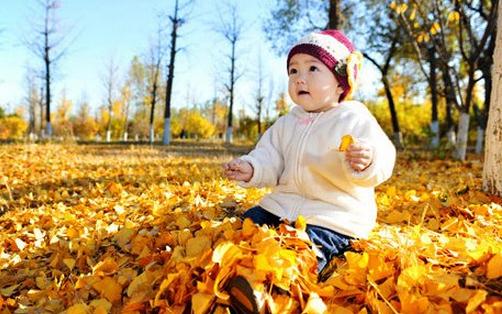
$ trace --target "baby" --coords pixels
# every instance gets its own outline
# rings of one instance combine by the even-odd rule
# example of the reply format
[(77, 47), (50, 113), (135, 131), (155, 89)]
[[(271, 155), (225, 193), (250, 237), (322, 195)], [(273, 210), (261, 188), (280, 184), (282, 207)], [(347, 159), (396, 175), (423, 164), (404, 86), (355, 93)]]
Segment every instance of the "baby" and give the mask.
[[(242, 187), (273, 187), (272, 192), (264, 197), (257, 206), (244, 213), (244, 218), (251, 218), (255, 223), (276, 226), (283, 220), (295, 221), (299, 215), (304, 216), (307, 224), (306, 232), (318, 249), (318, 270), (320, 274), (334, 256), (342, 254), (350, 248), (350, 240), (356, 238), (366, 238), (375, 225), (377, 212), (373, 188), (388, 179), (392, 174), (396, 153), (395, 148), (376, 120), (361, 102), (347, 100), (355, 88), (355, 83), (362, 59), (361, 55), (346, 36), (338, 30), (327, 30), (309, 34), (292, 47), (287, 58), (287, 69), (289, 78), (288, 89), (291, 98), (296, 105), (289, 113), (279, 118), (263, 135), (254, 149), (248, 154), (224, 164), (224, 172), (227, 177), (237, 181)], [(343, 153), (338, 150), (343, 135), (351, 135), (355, 140)]]

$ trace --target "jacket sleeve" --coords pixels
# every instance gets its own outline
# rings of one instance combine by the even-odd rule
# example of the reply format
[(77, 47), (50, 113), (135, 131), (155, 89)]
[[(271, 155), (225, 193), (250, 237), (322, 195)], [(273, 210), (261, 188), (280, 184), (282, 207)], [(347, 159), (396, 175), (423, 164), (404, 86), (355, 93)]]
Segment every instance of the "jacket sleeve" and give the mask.
[(284, 169), (284, 160), (279, 140), (283, 119), (279, 119), (262, 135), (255, 148), (248, 154), (239, 158), (250, 163), (254, 169), (253, 176), (248, 182), (238, 181), (238, 184), (243, 187), (272, 187), (278, 185), (279, 179)]
[(345, 159), (342, 167), (348, 179), (355, 184), (366, 187), (374, 187), (382, 183), (391, 177), (396, 159), (396, 149), (388, 137), (382, 129), (376, 119), (367, 110), (355, 125), (352, 135), (359, 141), (369, 145), (373, 148), (373, 160), (369, 167), (360, 172), (353, 170)]

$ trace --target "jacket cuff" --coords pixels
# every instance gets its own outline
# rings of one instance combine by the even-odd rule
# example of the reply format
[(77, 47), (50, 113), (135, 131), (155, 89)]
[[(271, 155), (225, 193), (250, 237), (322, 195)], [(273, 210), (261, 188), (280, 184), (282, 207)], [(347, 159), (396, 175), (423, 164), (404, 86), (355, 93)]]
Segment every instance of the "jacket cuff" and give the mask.
[(379, 157), (376, 149), (373, 147), (373, 158), (371, 164), (365, 169), (361, 171), (357, 171), (351, 168), (348, 162), (344, 160), (344, 167), (347, 173), (352, 179), (356, 183), (366, 186), (373, 186), (375, 181), (375, 177), (377, 176), (378, 165), (379, 161)]
[(245, 156), (238, 157), (242, 160), (249, 162), (253, 168), (253, 175), (251, 179), (247, 182), (243, 181), (237, 181), (238, 185), (244, 188), (254, 187), (258, 186), (262, 179), (262, 170), (259, 166), (258, 161), (254, 158), (248, 155), (243, 155)]

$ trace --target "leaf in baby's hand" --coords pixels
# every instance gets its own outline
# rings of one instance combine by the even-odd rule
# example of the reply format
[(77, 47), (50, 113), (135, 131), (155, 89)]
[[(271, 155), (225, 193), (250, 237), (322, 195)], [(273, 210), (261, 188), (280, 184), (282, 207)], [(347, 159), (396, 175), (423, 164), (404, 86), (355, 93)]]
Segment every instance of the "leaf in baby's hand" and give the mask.
[(343, 136), (342, 136), (340, 145), (338, 150), (341, 152), (345, 152), (351, 144), (355, 142), (353, 137), (351, 135), (347, 134)]

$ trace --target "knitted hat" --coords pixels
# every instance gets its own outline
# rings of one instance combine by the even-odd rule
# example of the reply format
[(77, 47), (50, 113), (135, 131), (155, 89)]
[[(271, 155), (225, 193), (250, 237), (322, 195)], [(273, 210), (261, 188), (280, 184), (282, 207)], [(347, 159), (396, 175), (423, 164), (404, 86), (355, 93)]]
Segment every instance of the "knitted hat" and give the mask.
[(355, 89), (357, 76), (361, 66), (362, 56), (360, 52), (356, 51), (354, 46), (351, 42), (341, 31), (335, 30), (326, 30), (324, 31), (311, 33), (304, 37), (290, 49), (287, 59), (287, 66), (289, 74), (289, 64), (290, 60), (295, 54), (302, 53), (310, 55), (318, 59), (332, 71), (343, 90), (339, 100), (342, 100), (351, 95)]

